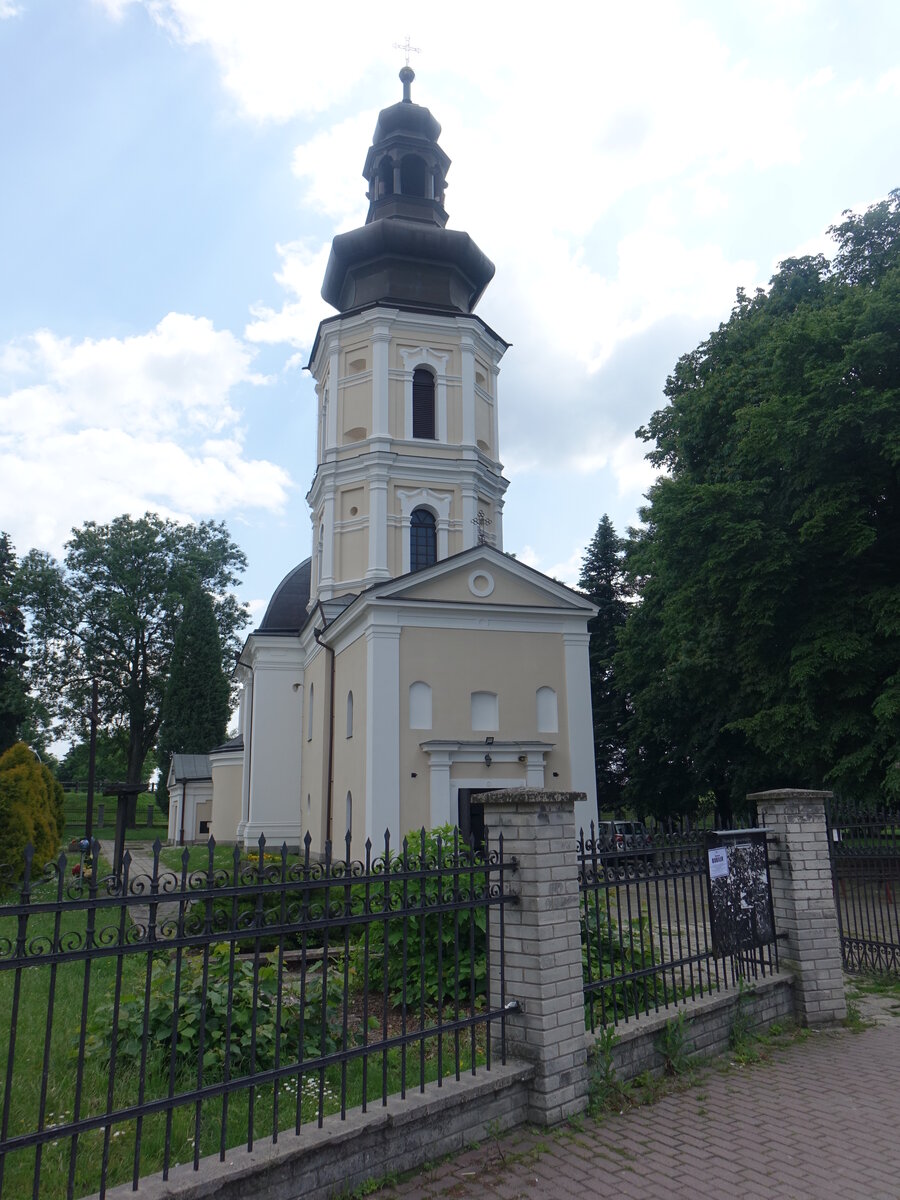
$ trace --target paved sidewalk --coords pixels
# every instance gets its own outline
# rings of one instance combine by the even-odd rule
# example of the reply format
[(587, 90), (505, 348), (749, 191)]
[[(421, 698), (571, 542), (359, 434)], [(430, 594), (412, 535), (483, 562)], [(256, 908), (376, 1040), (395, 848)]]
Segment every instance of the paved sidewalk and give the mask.
[(721, 1071), (712, 1068), (693, 1088), (664, 1098), (652, 1106), (554, 1131), (521, 1130), (467, 1152), (409, 1181), (378, 1191), (378, 1200), (430, 1200), (434, 1197), (582, 1200), (586, 1197), (620, 1197), (659, 1200), (681, 1197), (739, 1200), (898, 1200), (900, 1196), (900, 1020), (855, 1034), (848, 1031), (812, 1033), (803, 1041), (775, 1049), (767, 1062)]

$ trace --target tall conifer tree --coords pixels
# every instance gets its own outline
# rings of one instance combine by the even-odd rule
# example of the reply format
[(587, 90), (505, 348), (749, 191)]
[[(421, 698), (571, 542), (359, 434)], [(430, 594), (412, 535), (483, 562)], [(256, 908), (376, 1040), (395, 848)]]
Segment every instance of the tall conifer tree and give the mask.
[(230, 709), (230, 686), (222, 668), (222, 651), (212, 602), (207, 592), (197, 585), (188, 593), (183, 618), (175, 638), (169, 675), (164, 696), (158, 747), (158, 759), (161, 775), (158, 800), (161, 806), (167, 807), (168, 793), (165, 785), (172, 753), (205, 753), (225, 739)]
[(599, 810), (621, 807), (624, 782), (624, 723), (626, 716), (625, 704), (615, 678), (614, 659), (618, 631), (624, 626), (627, 615), (625, 572), (623, 567), (624, 543), (618, 536), (608, 515), (604, 514), (583, 559), (579, 584), (599, 610), (588, 626), (590, 634), (590, 667), (595, 759)]

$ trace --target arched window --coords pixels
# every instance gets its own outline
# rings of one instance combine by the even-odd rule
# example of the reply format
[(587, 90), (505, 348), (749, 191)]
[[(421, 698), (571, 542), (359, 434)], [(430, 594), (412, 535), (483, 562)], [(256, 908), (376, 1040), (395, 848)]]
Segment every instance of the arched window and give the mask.
[(378, 172), (378, 180), (377, 189), (379, 198), (393, 193), (393, 166), (389, 158), (385, 158), (380, 165)]
[(539, 733), (558, 733), (558, 708), (556, 691), (548, 686), (538, 688), (536, 694), (537, 718), (537, 727)]
[(313, 735), (314, 696), (314, 684), (310, 683), (308, 695), (307, 730), (307, 740), (311, 740)]
[(414, 572), (434, 564), (437, 560), (436, 537), (436, 518), (430, 510), (423, 508), (416, 508), (411, 515), (410, 524), (410, 570)]
[(431, 371), (423, 367), (417, 367), (413, 373), (412, 400), (412, 432), (414, 438), (435, 440), (435, 378)]
[(401, 161), (401, 191), (403, 195), (421, 197), (425, 197), (426, 191), (426, 165), (423, 159), (415, 155), (405, 155)]
[(430, 730), (432, 726), (432, 689), (426, 682), (416, 681), (409, 687), (409, 723), (411, 729), (423, 729)]
[(496, 693), (484, 691), (471, 692), (471, 721), (473, 731), (497, 731), (499, 727), (499, 714), (498, 697)]
[(353, 737), (353, 692), (348, 690), (346, 712), (346, 736), (348, 739)]

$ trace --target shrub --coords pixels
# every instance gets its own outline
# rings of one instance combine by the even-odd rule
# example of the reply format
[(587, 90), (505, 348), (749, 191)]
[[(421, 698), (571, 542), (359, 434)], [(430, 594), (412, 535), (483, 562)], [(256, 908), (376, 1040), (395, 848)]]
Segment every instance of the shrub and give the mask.
[[(196, 1070), (200, 1047), (200, 1025), (203, 1016), (203, 1066), (207, 1080), (222, 1076), (228, 1046), (231, 1076), (251, 1071), (254, 1009), (255, 1013), (255, 1068), (261, 1071), (275, 1066), (277, 1043), (282, 1064), (298, 1060), (300, 1048), (300, 991), (282, 985), (279, 1037), (277, 956), (271, 955), (259, 965), (255, 987), (253, 963), (236, 959), (229, 1006), (230, 947), (225, 943), (210, 947), (204, 1010), (203, 959), (198, 955), (183, 955), (177, 1005), (175, 1001), (176, 955), (168, 953), (155, 958), (145, 1027), (143, 985), (122, 996), (118, 1012), (117, 1056), (120, 1062), (140, 1063), (142, 1040), (147, 1037), (149, 1063), (164, 1066), (171, 1052), (173, 1021), (177, 1012), (175, 1051), (176, 1067)], [(308, 970), (304, 994), (302, 1059), (307, 1060), (339, 1048), (342, 1028), (340, 1009), (330, 993), (326, 997), (325, 1037), (322, 1028), (322, 968)], [(89, 1027), (86, 1054), (109, 1057), (114, 1004), (110, 1003), (97, 1008)]]
[[(367, 987), (375, 992), (384, 988), (386, 967), (388, 996), (392, 1006), (418, 1007), (424, 990), (425, 1003), (430, 1007), (453, 1002), (458, 994), (461, 1003), (467, 1003), (473, 988), (477, 999), (486, 993), (486, 911), (483, 906), (442, 915), (430, 910), (440, 903), (456, 903), (470, 899), (471, 877), (464, 870), (457, 883), (453, 874), (438, 874), (438, 867), (465, 866), (469, 861), (470, 849), (460, 840), (458, 863), (455, 856), (453, 827), (446, 826), (410, 836), (406, 855), (392, 855), (386, 867), (386, 878), (398, 870), (424, 871), (423, 878), (405, 883), (399, 877), (390, 881), (391, 909), (399, 909), (404, 902), (408, 910), (422, 909), (421, 914), (388, 916), (388, 920), (369, 922)], [(364, 925), (354, 925), (356, 939), (352, 948), (352, 967), (360, 979), (366, 970)], [(370, 913), (384, 910), (384, 889), (379, 885), (370, 885), (368, 905)], [(365, 910), (364, 888), (354, 887), (353, 910), (358, 913)], [(476, 895), (484, 886), (484, 874), (477, 867), (473, 875)], [(407, 945), (406, 963), (403, 954), (404, 937)]]
[(25, 743), (19, 741), (0, 757), (0, 865), (5, 867), (11, 878), (20, 878), (24, 871), (24, 855), (26, 844), (31, 843), (34, 848), (33, 870), (38, 871), (58, 853), (65, 823), (62, 787), (45, 765), (41, 763)]

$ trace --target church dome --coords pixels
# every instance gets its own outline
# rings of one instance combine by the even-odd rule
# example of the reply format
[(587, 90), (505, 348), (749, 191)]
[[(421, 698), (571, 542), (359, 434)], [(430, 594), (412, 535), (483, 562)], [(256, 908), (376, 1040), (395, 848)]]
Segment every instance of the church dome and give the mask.
[(279, 584), (272, 596), (257, 632), (268, 633), (299, 632), (308, 617), (307, 609), (310, 596), (311, 578), (311, 559), (307, 558), (291, 570)]
[(409, 92), (415, 73), (407, 66), (399, 72), (404, 89), (403, 100), (381, 111), (362, 172), (368, 183), (369, 210), (363, 227), (335, 237), (322, 288), (323, 299), (342, 312), (382, 303), (453, 312), (471, 313), (494, 274), (494, 266), (465, 232), (446, 229), (447, 215), (443, 204), (450, 159), (437, 143), (442, 128), (427, 108), (413, 103)]

